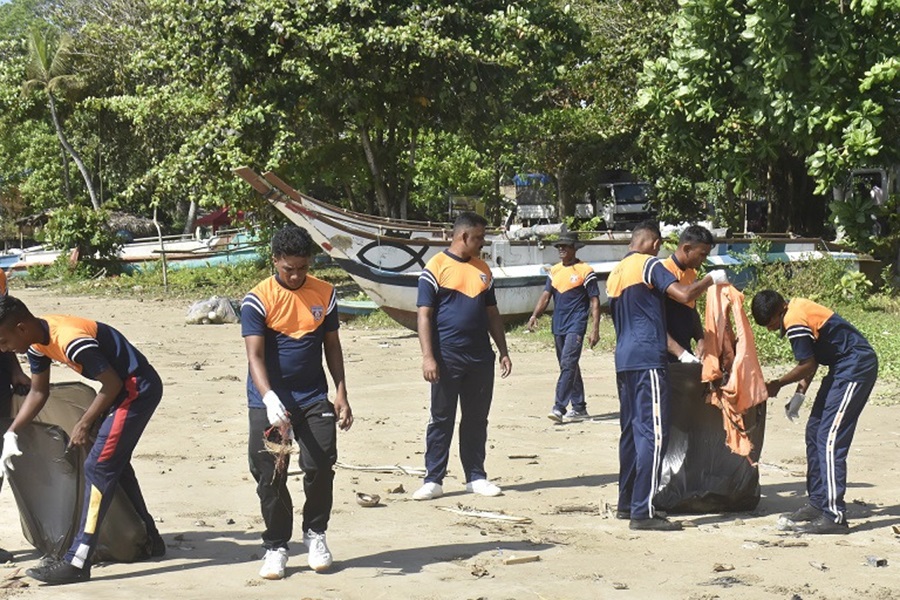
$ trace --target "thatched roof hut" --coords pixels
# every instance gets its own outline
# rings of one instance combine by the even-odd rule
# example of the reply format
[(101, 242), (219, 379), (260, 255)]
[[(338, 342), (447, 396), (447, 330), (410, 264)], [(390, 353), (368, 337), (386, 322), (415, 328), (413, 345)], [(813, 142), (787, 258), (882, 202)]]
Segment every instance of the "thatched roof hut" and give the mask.
[(110, 214), (109, 225), (113, 231), (125, 231), (131, 234), (135, 238), (148, 237), (156, 235), (157, 231), (152, 219), (147, 218), (120, 212), (114, 212)]

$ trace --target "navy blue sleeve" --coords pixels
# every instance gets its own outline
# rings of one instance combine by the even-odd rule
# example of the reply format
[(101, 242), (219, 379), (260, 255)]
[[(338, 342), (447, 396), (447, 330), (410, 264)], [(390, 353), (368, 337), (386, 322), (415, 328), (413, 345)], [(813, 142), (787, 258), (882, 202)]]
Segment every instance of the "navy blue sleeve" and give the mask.
[(323, 323), (324, 331), (329, 332), (339, 330), (340, 324), (337, 307), (336, 294), (335, 290), (332, 290), (331, 296), (325, 319)]
[(69, 343), (65, 350), (66, 356), (68, 360), (81, 366), (82, 368), (81, 373), (87, 377), (93, 379), (98, 375), (108, 369), (110, 365), (107, 359), (100, 350), (99, 342), (95, 338), (85, 337), (76, 339)]
[(418, 280), (418, 293), (416, 306), (420, 307), (435, 307), (439, 288), (437, 281), (434, 275), (427, 270), (423, 270)]
[(552, 294), (553, 290), (552, 279), (552, 277), (548, 275), (547, 279), (545, 284), (544, 291), (548, 292)]
[(643, 281), (648, 285), (660, 291), (664, 295), (666, 290), (672, 284), (678, 281), (671, 272), (667, 270), (658, 258), (654, 257), (647, 260), (644, 266), (643, 275)]
[(786, 335), (791, 345), (794, 356), (799, 363), (810, 358), (814, 357), (814, 348), (815, 338), (810, 328), (803, 325), (796, 325), (786, 329)]
[(587, 294), (590, 298), (599, 297), (600, 293), (599, 290), (598, 280), (595, 272), (591, 271), (585, 278), (584, 284)]
[(252, 336), (261, 336), (265, 335), (266, 329), (266, 309), (261, 300), (254, 293), (248, 293), (243, 300), (241, 306), (241, 328), (243, 337)]
[(50, 368), (52, 362), (49, 358), (30, 348), (27, 350), (27, 356), (29, 361), (30, 371), (34, 374), (43, 372)]

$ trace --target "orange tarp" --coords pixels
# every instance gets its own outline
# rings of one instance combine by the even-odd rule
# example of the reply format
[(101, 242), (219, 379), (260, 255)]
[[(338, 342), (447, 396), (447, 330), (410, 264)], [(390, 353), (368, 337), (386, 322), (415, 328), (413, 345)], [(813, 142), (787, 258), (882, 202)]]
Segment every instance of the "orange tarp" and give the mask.
[(727, 445), (733, 452), (742, 456), (749, 456), (752, 445), (745, 431), (743, 416), (747, 410), (767, 400), (768, 394), (756, 350), (754, 338), (748, 318), (743, 309), (744, 295), (731, 285), (711, 286), (707, 293), (706, 303), (704, 344), (705, 350), (702, 372), (702, 381), (714, 384), (708, 401), (722, 410)]

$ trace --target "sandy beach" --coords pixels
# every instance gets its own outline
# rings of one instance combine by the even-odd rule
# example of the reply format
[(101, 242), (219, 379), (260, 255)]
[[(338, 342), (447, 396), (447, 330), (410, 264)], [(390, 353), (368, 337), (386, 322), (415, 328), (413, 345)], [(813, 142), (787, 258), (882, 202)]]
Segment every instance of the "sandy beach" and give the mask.
[[(50, 588), (26, 578), (27, 587), (0, 588), (0, 598), (183, 599), (481, 599), (492, 600), (629, 598), (834, 600), (856, 598), (899, 599), (900, 537), (891, 528), (900, 523), (900, 482), (896, 457), (900, 450), (896, 384), (880, 382), (862, 416), (850, 454), (847, 502), (852, 533), (839, 537), (790, 535), (776, 530), (777, 516), (804, 503), (805, 455), (802, 424), (786, 421), (781, 407), (787, 396), (771, 403), (760, 467), (763, 496), (755, 512), (685, 516), (688, 526), (682, 533), (633, 532), (606, 509), (617, 497), (618, 404), (612, 354), (586, 351), (582, 361), (589, 411), (603, 419), (557, 426), (547, 418), (557, 373), (555, 354), (526, 337), (511, 338), (512, 376), (496, 383), (489, 435), (487, 474), (505, 490), (499, 498), (484, 498), (465, 493), (456, 447), (452, 451), (444, 498), (418, 503), (409, 497), (422, 480), (412, 475), (337, 469), (334, 510), (327, 538), (336, 562), (330, 573), (316, 574), (307, 567), (297, 519), (286, 580), (259, 580), (261, 518), (246, 455), (246, 363), (239, 325), (184, 325), (188, 302), (136, 297), (125, 299), (70, 297), (13, 289), (37, 314), (71, 313), (113, 324), (148, 356), (167, 386), (163, 401), (136, 450), (134, 464), (149, 506), (168, 546), (165, 558), (138, 563), (96, 565), (90, 583)], [(424, 433), (428, 415), (428, 385), (422, 380), (418, 341), (409, 330), (364, 330), (351, 324), (341, 329), (354, 427), (339, 437), (339, 460), (350, 465), (423, 467)], [(0, 567), (0, 581), (35, 563), (40, 556), (23, 538), (12, 493), (5, 485), (0, 498), (0, 545), (15, 553), (16, 563)], [(525, 524), (468, 517), (441, 509), (462, 507), (531, 519)], [(356, 491), (381, 495), (381, 506), (365, 509), (355, 502)], [(295, 512), (303, 505), (300, 476), (295, 462), (291, 467)], [(52, 381), (78, 380), (75, 373), (54, 365)], [(868, 557), (887, 560), (887, 566), (877, 566)]]

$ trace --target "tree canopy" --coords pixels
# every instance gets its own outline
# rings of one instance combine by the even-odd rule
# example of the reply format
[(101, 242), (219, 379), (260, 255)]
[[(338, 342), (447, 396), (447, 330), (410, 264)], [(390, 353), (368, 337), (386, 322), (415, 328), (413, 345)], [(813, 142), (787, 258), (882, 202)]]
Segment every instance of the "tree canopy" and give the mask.
[[(497, 213), (500, 185), (522, 171), (552, 175), (563, 214), (571, 214), (573, 202), (614, 172), (626, 171), (655, 184), (667, 220), (700, 218), (712, 204), (720, 220), (734, 220), (737, 202), (749, 193), (773, 201), (773, 227), (805, 233), (821, 233), (831, 186), (855, 167), (900, 163), (900, 33), (899, 0), (528, 0), (394, 1), (376, 0), (13, 0), (0, 6), (0, 199), (5, 217), (75, 204), (151, 215), (154, 206), (173, 230), (190, 225), (196, 207), (260, 205), (231, 169), (242, 164), (273, 171), (317, 197), (363, 211), (394, 216), (442, 217), (448, 194), (481, 195)], [(40, 41), (46, 41), (44, 71), (34, 69)], [(51, 73), (53, 53), (61, 50), (65, 69)], [(60, 85), (78, 78), (75, 93), (56, 93)]]

